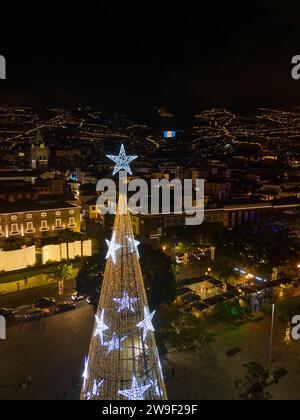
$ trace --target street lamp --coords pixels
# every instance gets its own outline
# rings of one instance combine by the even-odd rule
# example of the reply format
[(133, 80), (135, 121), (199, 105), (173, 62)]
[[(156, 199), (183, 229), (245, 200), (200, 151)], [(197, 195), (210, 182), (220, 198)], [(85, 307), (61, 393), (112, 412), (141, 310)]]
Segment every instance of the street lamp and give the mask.
[(270, 365), (272, 364), (272, 360), (273, 342), (274, 328), (275, 310), (275, 303), (273, 303), (272, 306), (272, 314), (271, 331), (270, 344), (269, 359), (269, 363)]

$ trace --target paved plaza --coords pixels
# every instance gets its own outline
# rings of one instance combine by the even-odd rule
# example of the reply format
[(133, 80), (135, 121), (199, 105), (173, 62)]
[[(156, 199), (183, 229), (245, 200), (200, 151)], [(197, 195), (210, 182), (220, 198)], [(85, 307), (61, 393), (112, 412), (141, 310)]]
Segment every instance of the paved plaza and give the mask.
[[(87, 354), (94, 321), (92, 307), (85, 305), (72, 312), (55, 316), (44, 320), (9, 328), (7, 340), (0, 342), (0, 363), (1, 367), (0, 386), (0, 399), (44, 399), (48, 400), (61, 399), (78, 399), (78, 391), (72, 389), (75, 381), (81, 377), (84, 359)], [(234, 385), (234, 380), (243, 378), (245, 373), (244, 364), (250, 361), (259, 362), (268, 368), (268, 346), (270, 327), (270, 320), (267, 316), (265, 319), (221, 334), (211, 346), (203, 349), (200, 353), (189, 352), (170, 354), (165, 365), (165, 373), (169, 399), (193, 399), (198, 400), (237, 399), (237, 392)], [(271, 372), (284, 368), (288, 371), (287, 375), (268, 389), (274, 398), (289, 399), (300, 399), (300, 342), (295, 343), (287, 350), (284, 345), (284, 325), (277, 321), (275, 326), (274, 349), (274, 362), (271, 366)], [(32, 384), (26, 389), (22, 389), (22, 384), (27, 376), (31, 376)], [(237, 346), (241, 352), (229, 358), (226, 353)]]

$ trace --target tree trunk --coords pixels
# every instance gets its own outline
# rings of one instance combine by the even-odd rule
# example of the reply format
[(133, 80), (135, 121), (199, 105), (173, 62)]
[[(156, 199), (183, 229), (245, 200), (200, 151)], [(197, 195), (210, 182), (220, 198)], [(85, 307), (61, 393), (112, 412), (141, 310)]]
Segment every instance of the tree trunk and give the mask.
[(59, 280), (58, 283), (58, 288), (59, 296), (62, 296), (64, 293), (64, 280)]

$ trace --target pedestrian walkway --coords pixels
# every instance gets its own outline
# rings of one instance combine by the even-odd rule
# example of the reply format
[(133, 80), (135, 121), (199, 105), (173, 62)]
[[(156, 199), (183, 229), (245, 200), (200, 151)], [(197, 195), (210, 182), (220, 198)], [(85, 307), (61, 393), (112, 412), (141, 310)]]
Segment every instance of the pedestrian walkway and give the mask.
[[(26, 291), (32, 289), (38, 288), (42, 288), (46, 286), (53, 285), (57, 283), (57, 279), (49, 278), (49, 273), (45, 273), (26, 278), (28, 277), (24, 276), (25, 279), (7, 283), (0, 283), (0, 297), (6, 295)], [(78, 273), (78, 269), (73, 269), (73, 279), (75, 279)]]

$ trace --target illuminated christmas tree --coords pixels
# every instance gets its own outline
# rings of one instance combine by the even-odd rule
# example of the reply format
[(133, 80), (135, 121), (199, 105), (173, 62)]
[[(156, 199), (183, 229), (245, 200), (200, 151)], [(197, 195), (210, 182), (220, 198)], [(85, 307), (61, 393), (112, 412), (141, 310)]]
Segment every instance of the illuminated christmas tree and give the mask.
[[(127, 204), (127, 197), (120, 195), (115, 223), (111, 241), (107, 241), (108, 248), (107, 261), (98, 309), (95, 317), (96, 321), (90, 347), (89, 355), (85, 362), (81, 400), (166, 400), (167, 398), (162, 369), (154, 335), (153, 320), (155, 313), (150, 313), (142, 274), (140, 266), (138, 248), (139, 242), (135, 240)], [(114, 174), (121, 170), (131, 173), (129, 165), (135, 156), (126, 156), (123, 145), (119, 156), (109, 156), (116, 164)]]

